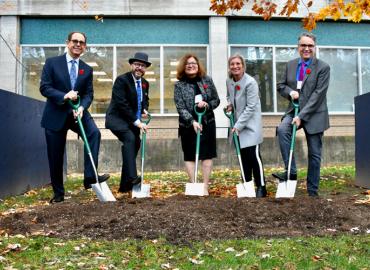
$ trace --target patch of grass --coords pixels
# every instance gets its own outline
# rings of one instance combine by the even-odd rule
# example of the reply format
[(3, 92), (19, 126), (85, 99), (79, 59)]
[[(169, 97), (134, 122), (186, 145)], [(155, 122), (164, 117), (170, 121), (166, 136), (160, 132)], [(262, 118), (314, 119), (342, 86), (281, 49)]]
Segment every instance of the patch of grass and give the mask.
[[(304, 269), (369, 269), (368, 260), (370, 253), (370, 236), (348, 236), (335, 237), (320, 237), (281, 239), (271, 239), (212, 241), (198, 242), (185, 245), (174, 245), (167, 242), (163, 239), (148, 241), (131, 240), (121, 241), (96, 241), (85, 239), (67, 241), (60, 239), (45, 237), (21, 238), (17, 237), (9, 238), (0, 238), (0, 270), (10, 266), (17, 269), (154, 269)], [(19, 248), (15, 250), (10, 250), (11, 245), (20, 244)]]

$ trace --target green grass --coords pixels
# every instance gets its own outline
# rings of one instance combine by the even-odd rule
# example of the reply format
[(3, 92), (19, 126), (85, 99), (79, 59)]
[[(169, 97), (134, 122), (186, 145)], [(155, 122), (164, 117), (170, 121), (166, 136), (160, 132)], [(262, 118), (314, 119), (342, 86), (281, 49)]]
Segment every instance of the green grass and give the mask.
[[(11, 266), (17, 269), (164, 269), (313, 269), (369, 269), (370, 241), (370, 236), (342, 236), (338, 237), (319, 237), (284, 239), (231, 240), (198, 242), (187, 245), (171, 245), (163, 239), (152, 241), (138, 241), (134, 240), (118, 241), (94, 241), (86, 239), (65, 241), (60, 239), (43, 237), (23, 238), (1, 238), (0, 247), (2, 254), (0, 258), (0, 269)], [(20, 244), (20, 250), (7, 252), (8, 244)]]
[[(120, 241), (107, 241), (84, 239), (67, 240), (42, 236), (32, 237), (20, 236), (8, 236), (3, 234), (0, 238), (0, 269), (175, 269), (289, 269), (370, 269), (369, 263), (370, 253), (370, 235), (349, 235), (321, 237), (311, 237), (237, 240), (193, 242), (186, 245), (174, 245), (169, 243), (164, 239), (150, 240), (138, 240), (128, 239)], [(341, 192), (350, 194), (359, 194), (361, 190), (354, 186), (355, 168), (352, 166), (322, 168), (322, 180), (320, 184), (320, 193), (325, 195)], [(31, 191), (25, 195), (10, 197), (0, 202), (0, 208), (1, 212), (33, 206), (46, 202), (52, 196), (51, 187)], [(157, 172), (146, 174), (147, 179), (152, 182), (160, 182), (165, 187), (166, 183), (174, 183), (183, 184), (186, 180), (185, 172)], [(81, 177), (67, 179), (66, 188), (74, 199), (82, 202), (91, 199), (91, 194), (83, 190)], [(213, 180), (216, 185), (234, 185), (240, 174), (237, 170), (224, 170), (213, 172)], [(113, 176), (109, 185), (115, 187), (119, 184), (119, 176)], [(305, 179), (306, 173), (303, 169), (299, 173), (299, 179)], [(277, 169), (266, 169), (265, 174), (269, 175)], [(273, 191), (277, 188), (269, 182), (269, 189)], [(21, 245), (17, 250), (10, 249), (15, 244)]]

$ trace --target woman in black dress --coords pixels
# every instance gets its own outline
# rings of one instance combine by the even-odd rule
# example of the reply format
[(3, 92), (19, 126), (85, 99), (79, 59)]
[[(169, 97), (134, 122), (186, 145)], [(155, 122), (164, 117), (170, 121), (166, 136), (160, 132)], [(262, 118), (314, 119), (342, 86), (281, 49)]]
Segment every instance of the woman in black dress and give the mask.
[[(184, 153), (184, 158), (186, 171), (191, 181), (194, 181), (195, 158), (196, 142), (196, 133), (199, 128), (201, 130), (199, 160), (201, 160), (201, 164), (203, 179), (205, 186), (205, 193), (208, 193), (209, 178), (212, 170), (212, 158), (217, 157), (216, 146), (216, 131), (215, 118), (213, 110), (217, 108), (220, 102), (216, 88), (211, 77), (206, 75), (204, 69), (195, 55), (191, 54), (187, 54), (179, 60), (177, 68), (177, 78), (179, 81), (175, 84), (174, 95), (175, 104), (179, 115), (179, 135), (181, 139), (182, 148)], [(202, 119), (202, 123), (197, 122), (198, 118), (194, 110), (195, 103), (200, 111), (207, 110)]]

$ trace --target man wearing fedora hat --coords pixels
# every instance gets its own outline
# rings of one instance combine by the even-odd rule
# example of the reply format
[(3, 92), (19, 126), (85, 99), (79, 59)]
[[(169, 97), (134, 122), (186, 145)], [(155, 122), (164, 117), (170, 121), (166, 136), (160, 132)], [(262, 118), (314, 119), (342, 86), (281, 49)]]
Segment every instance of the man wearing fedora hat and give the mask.
[(122, 154), (122, 166), (120, 187), (118, 192), (131, 192), (133, 185), (140, 183), (141, 179), (137, 174), (136, 163), (136, 157), (140, 147), (140, 131), (146, 132), (147, 128), (146, 124), (141, 122), (141, 118), (146, 116), (149, 104), (149, 99), (148, 95), (149, 89), (149, 83), (143, 78), (145, 71), (151, 64), (148, 60), (148, 54), (141, 52), (136, 52), (134, 56), (128, 60), (132, 70), (117, 77), (112, 88), (112, 98), (106, 114), (106, 120), (105, 125), (123, 144), (121, 148)]

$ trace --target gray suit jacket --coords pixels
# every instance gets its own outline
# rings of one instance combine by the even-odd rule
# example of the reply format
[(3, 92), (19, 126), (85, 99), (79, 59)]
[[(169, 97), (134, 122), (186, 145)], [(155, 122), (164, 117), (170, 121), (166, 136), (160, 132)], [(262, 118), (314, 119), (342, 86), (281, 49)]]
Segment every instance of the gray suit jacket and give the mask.
[[(262, 131), (262, 123), (261, 108), (258, 85), (255, 79), (249, 75), (245, 73), (241, 81), (235, 82), (231, 79), (227, 79), (226, 83), (227, 89), (227, 99), (228, 103), (233, 105), (234, 111), (235, 123), (234, 127), (240, 131), (239, 135), (240, 147), (243, 148), (260, 144), (263, 140)], [(239, 90), (235, 90), (237, 85), (239, 86)]]
[[(326, 95), (329, 86), (330, 76), (330, 69), (329, 65), (319, 59), (313, 58), (312, 62), (309, 67), (309, 75), (306, 69), (306, 74), (303, 81), (301, 90), (299, 92), (300, 95), (299, 100), (299, 106), (300, 110), (298, 116), (302, 121), (302, 125), (310, 135), (322, 132), (329, 128), (329, 120)], [(281, 96), (291, 100), (290, 93), (292, 90), (296, 90), (297, 85), (296, 74), (299, 61), (299, 57), (287, 63), (285, 73), (282, 81), (277, 83), (277, 89)], [(285, 114), (291, 113), (293, 109), (291, 102)]]

